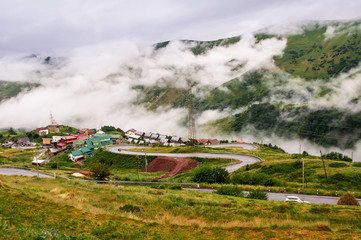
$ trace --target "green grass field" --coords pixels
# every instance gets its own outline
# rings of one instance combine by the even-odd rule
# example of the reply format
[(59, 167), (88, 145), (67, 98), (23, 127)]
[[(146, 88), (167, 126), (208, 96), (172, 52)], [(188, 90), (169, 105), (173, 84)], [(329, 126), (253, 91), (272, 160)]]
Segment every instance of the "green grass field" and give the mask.
[(269, 238), (294, 239), (359, 239), (361, 232), (361, 208), (349, 206), (286, 203), (282, 202), (255, 200), (182, 190), (162, 189), (89, 183), (77, 183), (56, 179), (43, 179), (12, 176), (1, 177), (0, 179), (4, 186), (0, 191), (0, 238), (7, 239), (240, 239), (244, 238), (251, 239)]

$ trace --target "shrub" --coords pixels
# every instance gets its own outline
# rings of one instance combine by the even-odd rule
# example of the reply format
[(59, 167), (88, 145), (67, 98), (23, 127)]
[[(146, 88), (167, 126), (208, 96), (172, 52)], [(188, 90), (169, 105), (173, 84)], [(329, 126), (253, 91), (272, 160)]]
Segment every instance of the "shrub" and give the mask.
[(324, 155), (324, 159), (325, 158), (332, 160), (340, 160), (345, 161), (352, 162), (352, 159), (351, 158), (347, 156), (342, 154), (342, 153), (335, 152), (331, 152), (329, 153)]
[(172, 185), (174, 186), (170, 186), (169, 189), (178, 190), (182, 190), (182, 187), (179, 185)]
[(339, 205), (351, 205), (360, 206), (359, 202), (357, 200), (353, 194), (351, 193), (346, 193), (340, 197), (337, 203)]
[(215, 191), (216, 194), (225, 195), (233, 196), (238, 197), (244, 197), (244, 194), (242, 188), (234, 186), (223, 186), (219, 188)]
[(255, 174), (236, 172), (233, 176), (231, 180), (232, 184), (240, 184), (255, 185), (274, 186), (282, 186), (282, 182), (278, 180), (267, 174), (263, 173), (253, 173)]
[(1, 180), (0, 182), (0, 188), (3, 188), (4, 186)]
[(249, 186), (252, 182), (251, 178), (251, 174), (249, 173), (245, 173), (237, 172), (232, 176), (231, 181), (231, 183), (236, 184), (249, 184)]
[(93, 177), (98, 180), (103, 180), (108, 177), (109, 177), (110, 173), (108, 166), (103, 163), (97, 163), (93, 165), (92, 166), (90, 169), (91, 172)]
[(356, 167), (361, 167), (361, 162), (357, 162), (353, 163), (353, 166)]
[(268, 196), (267, 192), (260, 190), (257, 189), (253, 190), (249, 191), (249, 192), (246, 197), (252, 199), (268, 200)]
[(346, 163), (338, 162), (333, 162), (335, 163), (330, 163), (329, 166), (330, 167), (336, 168), (347, 167), (347, 164)]
[(198, 169), (197, 169), (193, 177), (193, 181), (195, 182), (202, 183), (200, 182), (209, 183), (228, 183), (230, 179), (229, 178), (229, 173), (224, 168), (218, 167), (210, 168), (212, 167), (202, 167)]
[(121, 206), (120, 209), (127, 212), (139, 212), (140, 210), (141, 209), (137, 206), (132, 205), (128, 204), (126, 206), (125, 204), (122, 208)]

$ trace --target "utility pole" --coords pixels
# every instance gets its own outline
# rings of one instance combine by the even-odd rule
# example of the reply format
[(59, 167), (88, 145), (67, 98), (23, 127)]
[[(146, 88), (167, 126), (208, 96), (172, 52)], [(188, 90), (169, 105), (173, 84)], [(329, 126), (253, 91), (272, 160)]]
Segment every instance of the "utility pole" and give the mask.
[(147, 177), (147, 166), (148, 164), (146, 154), (146, 150), (145, 153), (145, 161), (146, 175), (146, 179)]
[(302, 174), (302, 189), (304, 192), (304, 158), (302, 158), (303, 165)]
[(325, 166), (323, 156), (321, 151), (320, 150), (321, 157), (323, 164), (325, 175), (326, 181), (327, 179), (327, 175)]

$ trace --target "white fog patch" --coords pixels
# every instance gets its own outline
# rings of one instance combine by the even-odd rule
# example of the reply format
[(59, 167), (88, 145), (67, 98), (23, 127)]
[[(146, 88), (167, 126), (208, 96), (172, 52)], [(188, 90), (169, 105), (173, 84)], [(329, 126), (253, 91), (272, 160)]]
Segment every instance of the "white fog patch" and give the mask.
[[(155, 54), (148, 51), (144, 56), (128, 64), (134, 69), (141, 69), (141, 75), (137, 80), (139, 84), (150, 86), (159, 83), (159, 80), (171, 82), (178, 87), (187, 87), (187, 79), (201, 85), (207, 85), (218, 86), (248, 71), (263, 68), (270, 68), (274, 67), (272, 56), (281, 54), (286, 45), (286, 40), (279, 40), (275, 38), (269, 39), (262, 41), (258, 44), (255, 43), (255, 38), (251, 35), (244, 35), (238, 43), (225, 47), (219, 47), (209, 50), (205, 54), (195, 55), (190, 51), (186, 49), (190, 46), (180, 41), (171, 42), (166, 48), (159, 49)], [(238, 63), (239, 67), (238, 71), (231, 71), (236, 67), (229, 64), (232, 61)]]
[(12, 55), (8, 56), (0, 57), (0, 80), (13, 81), (29, 82), (34, 81), (34, 77), (36, 76), (36, 71), (44, 71), (45, 67), (40, 60), (35, 57), (31, 58), (32, 57), (26, 57), (18, 55)]
[(198, 116), (197, 117), (196, 121), (196, 125), (200, 125), (208, 123), (206, 122), (217, 120), (217, 119), (229, 116), (231, 112), (229, 109), (225, 109), (221, 111), (219, 110), (207, 110), (203, 112)]

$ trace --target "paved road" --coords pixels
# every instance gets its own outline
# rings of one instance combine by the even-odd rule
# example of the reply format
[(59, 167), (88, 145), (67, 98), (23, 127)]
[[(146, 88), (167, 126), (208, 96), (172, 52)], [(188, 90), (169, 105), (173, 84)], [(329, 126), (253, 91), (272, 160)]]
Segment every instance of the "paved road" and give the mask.
[[(143, 147), (132, 146), (112, 146), (107, 148), (107, 150), (112, 152), (121, 154), (138, 155), (157, 156), (180, 157), (189, 157), (212, 158), (219, 158), (232, 159), (237, 160), (242, 162), (223, 167), (229, 172), (233, 172), (242, 167), (248, 164), (252, 164), (257, 162), (261, 162), (261, 159), (258, 158), (253, 156), (237, 154), (215, 153), (154, 153), (134, 152), (123, 150), (126, 149), (142, 148)], [(119, 148), (122, 148), (121, 152), (118, 151)]]
[[(301, 200), (311, 202), (309, 203), (314, 203), (323, 204), (321, 203), (328, 204), (337, 204), (339, 197), (328, 196), (308, 195), (299, 194), (287, 193), (274, 193), (270, 192), (272, 193), (268, 193), (268, 200), (280, 201), (284, 201), (285, 200), (287, 196), (298, 196)], [(183, 189), (197, 191), (201, 192), (212, 193), (216, 190), (212, 189), (207, 189), (189, 188), (185, 188)], [(357, 199), (359, 202), (361, 205), (361, 199)]]
[(205, 146), (208, 147), (216, 148), (219, 147), (238, 147), (249, 150), (253, 150), (257, 149), (257, 146), (252, 144), (244, 143), (226, 143), (228, 144), (223, 144), (211, 145)]
[(33, 177), (34, 176), (38, 176), (42, 178), (51, 178), (51, 176), (45, 174), (39, 173), (39, 176), (37, 172), (35, 172), (31, 171), (22, 169), (6, 168), (0, 168), (0, 175), (14, 175), (25, 176), (29, 176)]

